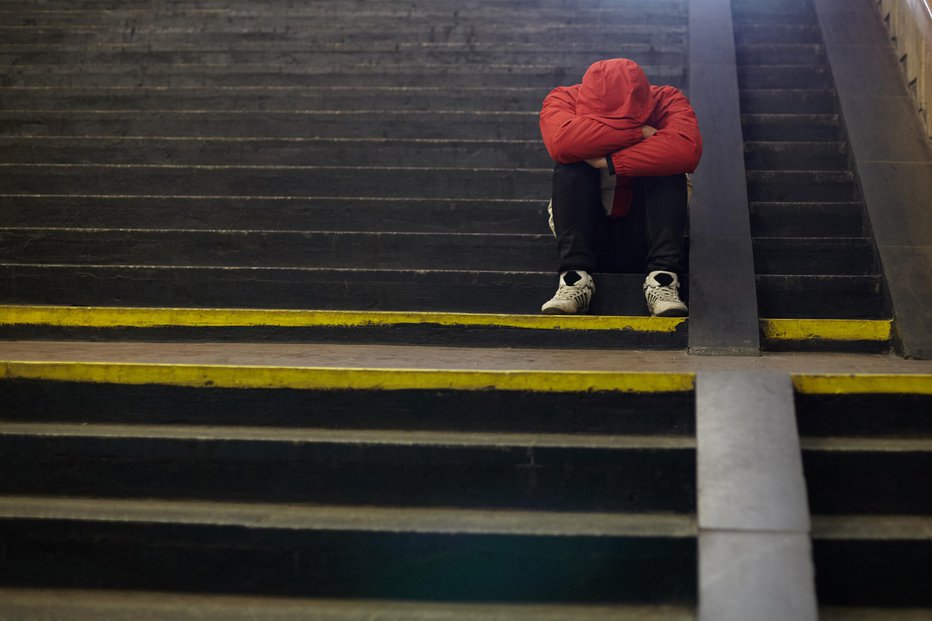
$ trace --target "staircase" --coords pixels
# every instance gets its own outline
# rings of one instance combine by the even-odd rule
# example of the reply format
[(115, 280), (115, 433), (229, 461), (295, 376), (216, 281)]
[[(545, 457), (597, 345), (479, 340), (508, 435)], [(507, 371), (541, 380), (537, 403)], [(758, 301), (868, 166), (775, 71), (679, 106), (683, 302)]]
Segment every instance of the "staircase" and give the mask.
[[(304, 315), (299, 331), (264, 318), (265, 335), (281, 339), (445, 340), (479, 344), (514, 342), (565, 343), (580, 335), (582, 342), (667, 348), (685, 345), (685, 322), (663, 320), (644, 328), (643, 274), (602, 274), (594, 314), (633, 317), (622, 329), (568, 317), (554, 329), (554, 318), (527, 319), (521, 327), (508, 315), (535, 314), (556, 288), (556, 255), (545, 212), (552, 166), (540, 139), (536, 116), (543, 98), (556, 85), (577, 83), (591, 61), (620, 55), (640, 61), (653, 83), (686, 86), (686, 0), (650, 3), (546, 0), (530, 2), (447, 0), (443, 2), (251, 2), (232, 0), (217, 4), (182, 1), (56, 2), (8, 1), (0, 4), (5, 36), (0, 59), (5, 66), (0, 114), (0, 276), (6, 284), (0, 303), (13, 306), (85, 306), (112, 313), (114, 308), (290, 309), (358, 312), (390, 326), (398, 325), (391, 311), (420, 313), (390, 335), (367, 329), (349, 330), (331, 315)], [(160, 334), (123, 324), (117, 337), (141, 331), (148, 338), (251, 338), (256, 327), (206, 321)], [(6, 337), (114, 335), (104, 327), (80, 324), (71, 332), (50, 328), (55, 319), (10, 330), (22, 317), (15, 311), (6, 323)], [(463, 313), (486, 316), (479, 334), (458, 318)]]
[[(5, 406), (0, 429), (0, 461), (5, 475), (0, 483), (0, 536), (4, 549), (0, 594), (33, 613), (51, 610), (45, 602), (75, 599), (75, 619), (98, 618), (113, 596), (96, 592), (117, 589), (140, 595), (151, 613), (187, 592), (190, 617), (253, 606), (264, 619), (304, 598), (305, 615), (337, 608), (328, 619), (357, 619), (394, 609), (418, 619), (471, 618), (547, 619), (563, 618), (692, 619), (696, 593), (695, 452), (691, 376), (585, 373), (355, 372), (369, 387), (347, 388), (354, 374), (325, 369), (181, 368), (129, 365), (97, 365), (104, 383), (29, 380), (31, 373), (65, 372), (77, 381), (88, 368), (71, 364), (7, 365), (0, 389)], [(105, 618), (131, 618), (140, 611), (123, 603)], [(192, 377), (213, 387), (191, 387)]]
[(844, 122), (838, 113), (834, 86), (821, 41), (821, 32), (810, 0), (782, 0), (773, 3), (756, 0), (732, 0), (743, 131), (759, 311), (762, 318), (833, 320), (853, 320), (850, 338), (832, 343), (825, 339), (768, 339), (772, 348), (886, 351), (890, 346), (889, 322), (892, 315), (886, 296), (883, 279), (849, 151)]
[(910, 619), (927, 618), (932, 608), (932, 595), (928, 589), (932, 559), (932, 499), (927, 482), (932, 469), (932, 389), (914, 377), (893, 375), (868, 378), (797, 378), (796, 407), (813, 520), (813, 548), (819, 603), (826, 608), (823, 618)]

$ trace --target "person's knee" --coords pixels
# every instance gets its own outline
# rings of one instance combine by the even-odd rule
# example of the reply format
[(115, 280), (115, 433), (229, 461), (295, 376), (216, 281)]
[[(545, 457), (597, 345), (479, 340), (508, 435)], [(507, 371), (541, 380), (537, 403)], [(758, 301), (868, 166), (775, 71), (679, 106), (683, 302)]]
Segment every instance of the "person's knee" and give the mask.
[(600, 180), (600, 174), (598, 170), (585, 162), (576, 162), (568, 164), (557, 163), (554, 169), (554, 180), (559, 183), (573, 185), (597, 182)]

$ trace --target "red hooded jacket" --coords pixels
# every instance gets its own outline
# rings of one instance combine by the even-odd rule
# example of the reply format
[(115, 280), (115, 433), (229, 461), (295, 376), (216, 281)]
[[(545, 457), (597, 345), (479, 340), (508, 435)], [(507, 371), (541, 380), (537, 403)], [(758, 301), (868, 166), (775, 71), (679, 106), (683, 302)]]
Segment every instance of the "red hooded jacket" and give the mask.
[[(687, 98), (676, 88), (669, 86), (651, 86), (640, 66), (629, 59), (611, 59), (597, 62), (590, 66), (580, 84), (568, 87), (557, 87), (545, 98), (540, 115), (540, 128), (546, 148), (554, 160), (561, 163), (571, 163), (589, 159), (610, 156), (617, 179), (611, 216), (621, 216), (628, 212), (632, 200), (634, 178), (644, 176), (664, 176), (695, 171), (702, 153), (702, 143), (696, 116)], [(645, 138), (641, 132), (644, 124), (657, 129), (655, 135)]]

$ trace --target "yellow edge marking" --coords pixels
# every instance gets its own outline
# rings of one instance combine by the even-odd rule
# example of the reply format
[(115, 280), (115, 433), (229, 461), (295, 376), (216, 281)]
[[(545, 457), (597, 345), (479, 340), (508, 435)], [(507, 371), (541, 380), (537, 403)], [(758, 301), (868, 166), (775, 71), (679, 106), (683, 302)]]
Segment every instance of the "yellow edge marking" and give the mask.
[(68, 307), (61, 306), (0, 306), (0, 325), (40, 325), (62, 327), (112, 328), (117, 327), (151, 328), (160, 327), (352, 327), (433, 324), (445, 326), (480, 326), (551, 330), (556, 329), (579, 330), (631, 330), (641, 332), (673, 332), (686, 318), (580, 315), (574, 316), (491, 314), (425, 312), (380, 312), (195, 308)]
[(610, 391), (633, 392), (678, 392), (694, 390), (694, 374), (682, 373), (526, 371), (490, 371), (251, 366), (146, 364), (133, 363), (0, 361), (0, 378), (124, 384), (163, 384), (180, 386), (238, 388), (292, 388), (297, 389), (378, 390), (431, 389), (555, 392)]
[(793, 375), (794, 388), (799, 392), (810, 394), (867, 394), (871, 393), (894, 394), (913, 394), (932, 395), (932, 374), (813, 374)]
[(760, 324), (763, 335), (769, 341), (803, 341), (815, 339), (837, 341), (890, 341), (893, 320), (814, 319), (761, 319)]

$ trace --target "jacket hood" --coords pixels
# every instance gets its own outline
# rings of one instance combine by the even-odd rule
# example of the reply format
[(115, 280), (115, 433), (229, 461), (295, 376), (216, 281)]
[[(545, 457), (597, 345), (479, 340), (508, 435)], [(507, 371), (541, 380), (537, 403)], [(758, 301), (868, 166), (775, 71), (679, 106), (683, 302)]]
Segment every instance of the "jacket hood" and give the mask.
[(599, 61), (590, 66), (583, 77), (578, 93), (576, 104), (576, 114), (589, 116), (615, 129), (624, 129), (644, 125), (652, 110), (650, 91), (651, 86), (642, 68), (632, 60), (619, 58)]

